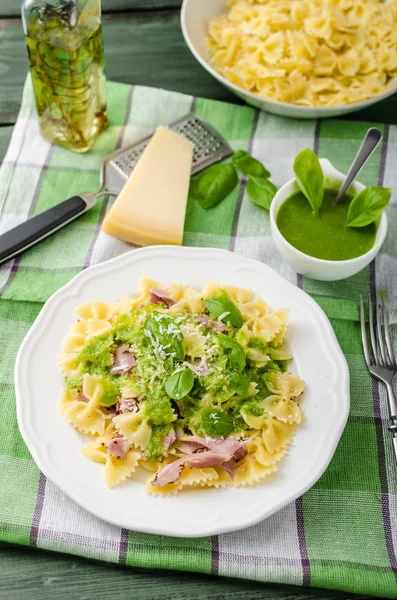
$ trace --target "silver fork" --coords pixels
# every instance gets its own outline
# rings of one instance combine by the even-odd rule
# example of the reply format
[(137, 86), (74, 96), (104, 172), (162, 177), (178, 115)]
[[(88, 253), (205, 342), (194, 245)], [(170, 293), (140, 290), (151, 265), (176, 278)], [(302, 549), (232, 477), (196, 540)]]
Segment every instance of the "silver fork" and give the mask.
[(374, 362), (374, 364), (371, 364), (371, 357), (367, 339), (364, 304), (362, 296), (360, 296), (360, 313), (362, 340), (365, 359), (368, 369), (373, 377), (385, 384), (388, 398), (389, 414), (391, 423), (388, 429), (392, 432), (393, 438), (393, 444), (395, 457), (397, 463), (397, 404), (395, 395), (391, 383), (397, 371), (397, 366), (391, 340), (388, 313), (383, 298), (376, 304), (376, 314), (374, 315), (371, 298), (368, 299), (368, 304), (370, 340)]

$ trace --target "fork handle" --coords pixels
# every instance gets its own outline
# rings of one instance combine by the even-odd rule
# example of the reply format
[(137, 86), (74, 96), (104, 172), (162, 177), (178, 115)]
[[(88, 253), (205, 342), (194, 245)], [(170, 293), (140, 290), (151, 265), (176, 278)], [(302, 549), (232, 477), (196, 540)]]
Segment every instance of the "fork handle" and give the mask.
[[(393, 427), (394, 425), (397, 429), (397, 403), (395, 394), (392, 386), (390, 383), (386, 383), (386, 387), (388, 399), (389, 411), (389, 416), (392, 421)], [(396, 430), (396, 434), (397, 436), (397, 432)]]
[(396, 461), (397, 463), (397, 436), (395, 435), (393, 435), (393, 444), (394, 452)]

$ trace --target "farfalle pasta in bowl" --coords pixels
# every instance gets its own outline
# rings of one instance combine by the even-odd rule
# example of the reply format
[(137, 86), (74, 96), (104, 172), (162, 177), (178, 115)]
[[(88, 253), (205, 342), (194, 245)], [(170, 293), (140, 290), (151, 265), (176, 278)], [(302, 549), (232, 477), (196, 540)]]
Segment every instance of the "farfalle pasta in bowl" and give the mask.
[(340, 115), (364, 108), (390, 95), (397, 90), (397, 0), (363, 0), (201, 0), (199, 4), (193, 0), (184, 0), (181, 21), (186, 42), (197, 59), (209, 72), (231, 90), (252, 105), (280, 115), (302, 118), (314, 118)]
[(283, 308), (271, 313), (263, 298), (254, 297), (250, 290), (209, 282), (201, 292), (173, 282), (166, 287), (143, 276), (137, 297), (127, 297), (116, 303), (94, 302), (77, 307), (78, 320), (64, 341), (59, 363), (66, 380), (59, 407), (63, 415), (79, 432), (89, 437), (82, 450), (85, 457), (103, 465), (106, 484), (113, 488), (143, 469), (149, 472), (145, 491), (155, 495), (170, 495), (186, 489), (253, 485), (275, 471), (303, 418), (299, 402), (305, 385), (301, 379), (288, 371), (292, 356), (284, 345), (289, 311)]

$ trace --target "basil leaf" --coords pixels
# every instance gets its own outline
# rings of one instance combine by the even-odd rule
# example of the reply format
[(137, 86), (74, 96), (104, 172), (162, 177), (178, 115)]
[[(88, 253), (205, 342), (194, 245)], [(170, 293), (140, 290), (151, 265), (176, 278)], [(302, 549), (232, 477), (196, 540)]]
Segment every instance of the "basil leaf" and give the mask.
[(221, 343), (225, 350), (228, 355), (228, 362), (231, 369), (237, 371), (242, 371), (246, 364), (246, 360), (244, 350), (242, 346), (233, 338), (227, 335), (223, 334), (218, 334)]
[(244, 323), (243, 318), (239, 309), (230, 299), (225, 296), (214, 296), (204, 301), (204, 305), (212, 316), (225, 322), (228, 323), (237, 328), (241, 328)]
[(270, 172), (265, 168), (261, 162), (249, 155), (249, 153), (243, 150), (238, 150), (240, 151), (235, 152), (233, 156), (232, 161), (236, 168), (244, 174), (250, 176), (267, 178), (270, 177)]
[(230, 382), (232, 387), (237, 393), (239, 396), (243, 397), (247, 396), (250, 382), (249, 378), (241, 373), (233, 371), (230, 376)]
[(373, 187), (365, 188), (354, 197), (350, 204), (347, 216), (346, 226), (351, 227), (364, 227), (379, 219), (390, 201), (391, 193), (391, 188)]
[(147, 338), (149, 339), (154, 350), (157, 355), (164, 359), (171, 356), (176, 360), (183, 361), (185, 357), (186, 352), (183, 334), (179, 326), (172, 317), (162, 313), (157, 312), (153, 312), (146, 319), (144, 327), (144, 332)]
[(254, 203), (263, 208), (269, 211), (272, 200), (277, 192), (277, 187), (271, 182), (265, 178), (261, 177), (250, 177), (247, 182), (246, 187), (247, 192), (250, 198)]
[(168, 396), (174, 400), (178, 400), (184, 397), (192, 390), (194, 383), (194, 375), (190, 368), (185, 368), (184, 370), (175, 372), (171, 376), (166, 379), (165, 384), (165, 390)]
[(205, 432), (210, 435), (217, 436), (226, 436), (230, 434), (233, 430), (233, 422), (231, 418), (223, 411), (219, 409), (214, 409), (208, 408), (201, 411), (201, 420), (202, 426)]
[(296, 156), (293, 167), (297, 182), (299, 187), (309, 202), (315, 215), (318, 215), (323, 200), (324, 192), (324, 175), (318, 158), (314, 152), (308, 147)]
[(197, 200), (202, 208), (206, 209), (214, 207), (230, 194), (234, 190), (238, 183), (238, 176), (235, 167), (231, 164), (219, 164), (209, 167), (191, 181), (190, 193), (193, 199)]

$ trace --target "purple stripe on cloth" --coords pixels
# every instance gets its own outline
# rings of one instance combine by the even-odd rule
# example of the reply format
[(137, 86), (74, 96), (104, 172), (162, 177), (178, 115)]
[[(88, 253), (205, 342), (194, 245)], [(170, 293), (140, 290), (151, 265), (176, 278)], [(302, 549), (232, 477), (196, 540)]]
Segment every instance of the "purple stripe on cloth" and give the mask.
[(214, 575), (218, 575), (219, 573), (219, 560), (220, 556), (219, 549), (219, 536), (216, 535), (211, 537), (212, 545), (212, 574)]
[(11, 272), (9, 273), (14, 273), (18, 270), (18, 266), (20, 258), (21, 257), (19, 257), (15, 259), (11, 259), (12, 261), (11, 269), (10, 270), (9, 263), (9, 262), (1, 264), (0, 266), (0, 270), (8, 270)]
[(375, 419), (374, 417), (378, 452), (378, 461), (379, 475), (381, 490), (381, 504), (386, 546), (391, 567), (395, 575), (397, 582), (397, 562), (393, 539), (390, 512), (389, 492), (387, 476), (385, 450), (385, 441), (392, 444), (392, 438), (387, 429), (386, 440), (383, 432), (383, 428), (379, 417), (381, 410), (380, 404), (379, 383), (374, 379), (372, 379), (372, 391), (374, 411)]
[(387, 155), (389, 138), (389, 125), (385, 124), (384, 127), (383, 137), (383, 141), (381, 151), (381, 156), (379, 173), (378, 180), (378, 185), (381, 186), (383, 185), (386, 166)]
[(128, 540), (129, 534), (128, 530), (127, 530), (123, 528), (121, 531), (120, 543), (119, 552), (119, 562), (124, 565), (126, 564), (128, 548)]
[[(391, 567), (395, 576), (397, 581), (397, 560), (393, 540), (390, 512), (389, 491), (386, 463), (385, 450), (385, 442), (392, 444), (391, 434), (385, 438), (383, 431), (381, 416), (381, 410), (379, 388), (379, 383), (372, 377), (372, 390), (374, 413), (374, 419), (376, 434), (378, 453), (378, 465), (381, 490), (381, 502), (386, 546)], [(389, 129), (388, 125), (385, 125), (381, 155), (381, 160), (378, 181), (379, 186), (383, 185), (388, 145)], [(370, 265), (370, 296), (372, 302), (376, 302), (377, 297), (376, 282), (376, 263), (374, 259)]]
[[(15, 278), (17, 272), (20, 264), (21, 258), (21, 256), (17, 256), (16, 258), (11, 259), (12, 262), (11, 269), (9, 269), (9, 275), (7, 280), (3, 287), (1, 288), (0, 293), (0, 297), (2, 296), (7, 289), (12, 283)], [(5, 268), (10, 263), (8, 262), (4, 264)]]
[(20, 167), (31, 169), (38, 169), (42, 171), (46, 171), (49, 167), (48, 163), (43, 165), (27, 162), (19, 162), (15, 160), (13, 161), (8, 160), (3, 163), (6, 166), (14, 169)]
[(299, 546), (301, 559), (301, 563), (303, 576), (303, 586), (309, 586), (311, 581), (310, 562), (308, 553), (305, 533), (304, 516), (302, 497), (301, 497), (296, 500), (295, 505), (296, 509), (297, 529)]
[(40, 524), (44, 501), (45, 496), (46, 480), (45, 476), (40, 472), (39, 484), (36, 505), (33, 517), (32, 524), (30, 532), (30, 545), (36, 548), (40, 525)]
[[(97, 225), (93, 238), (91, 241), (83, 267), (84, 270), (90, 266), (96, 242), (99, 236), (109, 201), (110, 196), (105, 196)], [(116, 151), (121, 147), (124, 135), (125, 130), (128, 123), (131, 109), (134, 89), (134, 87), (132, 87), (129, 92), (124, 123), (121, 129), (118, 140), (116, 146)]]
[[(245, 189), (247, 178), (244, 176), (241, 181), (239, 195), (236, 204), (232, 227), (231, 238), (230, 237), (229, 250), (234, 251), (237, 235), (238, 223), (242, 205)], [(253, 143), (260, 116), (260, 111), (256, 109), (255, 114), (248, 144), (248, 151), (251, 155), (252, 151)]]
[(320, 140), (321, 124), (322, 122), (319, 120), (317, 120), (316, 123), (314, 135), (314, 140), (313, 151), (314, 151), (316, 155), (318, 155), (319, 149)]
[(99, 218), (94, 235), (91, 241), (83, 267), (84, 270), (90, 266), (95, 245), (100, 233), (102, 225), (106, 212), (110, 196), (108, 194), (103, 200), (102, 206)]
[[(311, 579), (310, 564), (305, 533), (304, 516), (302, 496), (295, 501), (295, 503), (297, 526), (297, 531), (300, 555), (300, 559), (302, 571), (302, 582), (304, 586), (309, 586)], [(321, 121), (317, 119), (314, 134), (313, 150), (318, 156), (319, 149), (321, 125)], [(297, 276), (297, 286), (303, 290), (303, 276), (298, 273)]]

